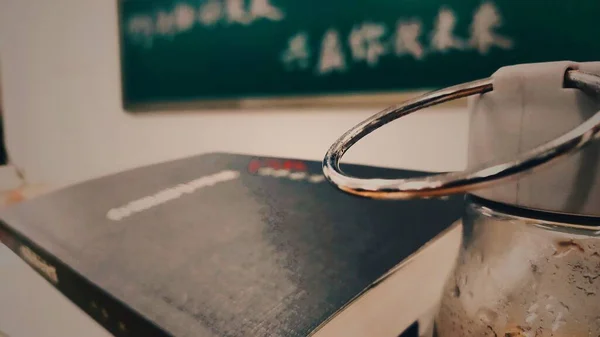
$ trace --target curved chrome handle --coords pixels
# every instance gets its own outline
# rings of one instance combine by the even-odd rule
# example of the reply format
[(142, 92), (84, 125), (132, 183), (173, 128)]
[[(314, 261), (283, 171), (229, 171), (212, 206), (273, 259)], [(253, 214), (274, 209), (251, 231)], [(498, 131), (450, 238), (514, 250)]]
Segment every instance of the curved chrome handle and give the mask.
[[(466, 192), (488, 186), (509, 179), (516, 179), (561, 158), (574, 153), (600, 136), (600, 111), (572, 130), (557, 138), (520, 155), (511, 161), (470, 169), (466, 171), (432, 175), (420, 178), (400, 179), (390, 179), (360, 178), (347, 175), (340, 169), (339, 162), (347, 150), (361, 139), (380, 127), (392, 121), (422, 109), (455, 99), (477, 94), (482, 94), (493, 90), (491, 77), (450, 87), (429, 93), (375, 114), (343, 134), (329, 149), (323, 161), (323, 171), (326, 178), (340, 189), (351, 194), (377, 199), (407, 199), (440, 196)], [(565, 86), (578, 88), (591, 95), (600, 95), (600, 77), (575, 70), (568, 70), (565, 75)]]

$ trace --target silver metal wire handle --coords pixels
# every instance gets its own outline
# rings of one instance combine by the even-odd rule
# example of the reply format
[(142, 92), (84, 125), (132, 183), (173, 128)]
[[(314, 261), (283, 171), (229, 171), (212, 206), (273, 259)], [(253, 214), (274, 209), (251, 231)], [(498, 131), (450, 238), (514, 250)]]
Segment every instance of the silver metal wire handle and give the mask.
[[(493, 90), (492, 79), (488, 78), (450, 87), (429, 93), (377, 113), (346, 132), (330, 147), (323, 161), (323, 171), (326, 178), (333, 184), (347, 193), (375, 199), (404, 199), (432, 197), (466, 192), (485, 187), (509, 179), (516, 179), (535, 170), (576, 152), (600, 136), (600, 111), (572, 130), (553, 140), (517, 156), (514, 160), (471, 169), (465, 171), (431, 175), (423, 178), (395, 179), (360, 178), (347, 175), (339, 168), (339, 162), (347, 150), (361, 139), (380, 127), (392, 121), (422, 109), (452, 100), (477, 94), (482, 94)], [(580, 89), (589, 95), (596, 97), (600, 97), (600, 77), (575, 70), (568, 70), (565, 75), (565, 87)]]

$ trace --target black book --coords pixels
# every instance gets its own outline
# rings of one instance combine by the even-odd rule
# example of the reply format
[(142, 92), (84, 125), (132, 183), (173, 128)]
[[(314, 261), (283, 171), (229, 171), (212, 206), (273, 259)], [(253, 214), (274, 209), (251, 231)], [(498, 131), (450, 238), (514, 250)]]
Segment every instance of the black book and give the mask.
[[(458, 196), (440, 200), (385, 201), (364, 199), (344, 194), (324, 180), (319, 162), (225, 154), (208, 154), (139, 168), (74, 185), (11, 207), (0, 214), (0, 240), (73, 302), (115, 336), (208, 337), (248, 336), (299, 337), (357, 336), (388, 337), (419, 335), (418, 321), (438, 294), (424, 286), (427, 282), (442, 283), (444, 275), (434, 263), (439, 256), (451, 253), (454, 248), (446, 237), (459, 235), (454, 224), (462, 212), (463, 198)], [(344, 170), (359, 176), (410, 177), (428, 173), (348, 165)]]

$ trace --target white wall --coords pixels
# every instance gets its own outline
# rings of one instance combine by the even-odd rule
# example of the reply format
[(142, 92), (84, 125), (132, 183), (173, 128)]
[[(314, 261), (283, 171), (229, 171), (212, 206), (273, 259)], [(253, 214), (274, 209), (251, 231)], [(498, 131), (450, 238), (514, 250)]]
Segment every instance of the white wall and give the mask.
[[(328, 147), (342, 132), (378, 109), (331, 109), (256, 111), (201, 111), (131, 116), (121, 109), (116, 0), (0, 0), (0, 62), (5, 104), (7, 145), (12, 161), (22, 169), (30, 182), (37, 183), (65, 184), (127, 168), (209, 151), (229, 151), (320, 160)], [(462, 109), (445, 110), (422, 113), (390, 125), (368, 138), (349, 154), (348, 161), (401, 167), (450, 170), (463, 168), (466, 152), (465, 148), (467, 124), (466, 116)]]

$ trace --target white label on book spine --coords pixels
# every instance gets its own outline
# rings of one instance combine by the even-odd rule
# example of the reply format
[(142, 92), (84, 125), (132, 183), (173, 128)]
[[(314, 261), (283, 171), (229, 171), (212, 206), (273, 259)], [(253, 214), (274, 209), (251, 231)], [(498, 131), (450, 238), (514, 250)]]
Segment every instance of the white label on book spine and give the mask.
[(57, 273), (56, 268), (45, 261), (37, 254), (28, 247), (22, 245), (19, 249), (21, 255), (23, 259), (33, 267), (40, 272), (56, 285), (59, 282)]

